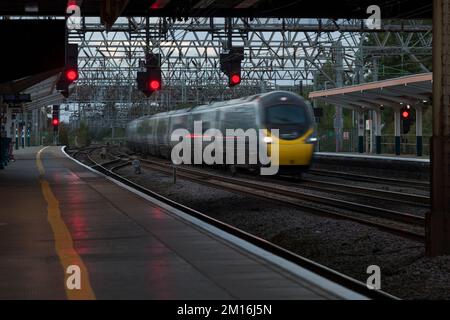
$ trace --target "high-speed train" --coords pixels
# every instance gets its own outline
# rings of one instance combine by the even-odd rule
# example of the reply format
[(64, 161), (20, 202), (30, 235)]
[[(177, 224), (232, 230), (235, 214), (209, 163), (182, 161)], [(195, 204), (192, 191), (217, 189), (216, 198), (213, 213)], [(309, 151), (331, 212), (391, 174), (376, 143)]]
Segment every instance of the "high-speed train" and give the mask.
[[(190, 132), (194, 132), (194, 122), (201, 120), (203, 133), (211, 127), (225, 133), (227, 129), (241, 129), (246, 130), (252, 128), (265, 133), (273, 144), (272, 139), (277, 139), (279, 155), (279, 172), (285, 172), (297, 174), (308, 168), (311, 162), (316, 140), (314, 117), (311, 105), (299, 95), (290, 92), (280, 91), (268, 92), (242, 98), (212, 103), (195, 107), (160, 113), (135, 119), (128, 124), (126, 130), (126, 140), (128, 148), (136, 152), (167, 158), (171, 158), (171, 151), (176, 142), (171, 141), (171, 134), (177, 129), (186, 129)], [(271, 132), (275, 129), (279, 129), (278, 137), (271, 136)], [(192, 134), (193, 139), (200, 138)]]

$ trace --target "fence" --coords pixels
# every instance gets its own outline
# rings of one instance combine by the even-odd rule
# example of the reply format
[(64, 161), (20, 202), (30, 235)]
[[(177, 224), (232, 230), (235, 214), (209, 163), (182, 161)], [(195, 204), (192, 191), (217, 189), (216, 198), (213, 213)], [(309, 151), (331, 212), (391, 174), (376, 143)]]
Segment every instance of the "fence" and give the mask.
[[(324, 130), (318, 133), (319, 140), (317, 144), (316, 151), (325, 152), (336, 152), (336, 135), (334, 130)], [(358, 152), (358, 138), (356, 130), (344, 130), (341, 149), (341, 152)], [(412, 135), (405, 135), (401, 136), (400, 153), (406, 155), (416, 155), (416, 137), (413, 133)], [(395, 135), (385, 135), (381, 137), (381, 152), (384, 154), (395, 154)], [(430, 152), (430, 148), (429, 144), (430, 136), (423, 136), (422, 141), (422, 151), (424, 156), (429, 156)], [(368, 148), (368, 137), (364, 135), (364, 152), (367, 152)], [(373, 146), (373, 153), (375, 153), (375, 143)]]

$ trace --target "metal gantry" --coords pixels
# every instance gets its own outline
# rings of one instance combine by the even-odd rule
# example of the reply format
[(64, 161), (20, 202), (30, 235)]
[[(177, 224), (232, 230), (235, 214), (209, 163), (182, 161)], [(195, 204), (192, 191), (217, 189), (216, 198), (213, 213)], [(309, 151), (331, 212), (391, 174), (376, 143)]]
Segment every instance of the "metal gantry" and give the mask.
[[(109, 121), (121, 127), (131, 118), (144, 114), (207, 102), (216, 99), (224, 99), (282, 88), (299, 92), (303, 88), (312, 84), (314, 80), (316, 89), (324, 85), (328, 88), (358, 83), (369, 77), (379, 58), (399, 56), (406, 57), (415, 64), (419, 70), (427, 71), (431, 55), (431, 26), (429, 22), (419, 21), (384, 21), (382, 31), (374, 32), (366, 28), (363, 20), (354, 20), (246, 18), (191, 18), (180, 21), (169, 18), (153, 18), (135, 17), (131, 18), (120, 18), (107, 33), (98, 18), (83, 18), (81, 30), (71, 30), (68, 41), (79, 44), (79, 62), (80, 78), (68, 102), (82, 108), (88, 108), (101, 113), (112, 103), (117, 111)], [(161, 54), (163, 78), (163, 91), (147, 99), (136, 88), (136, 74), (139, 69), (139, 60), (143, 59), (147, 51)], [(244, 59), (242, 63), (242, 84), (230, 90), (226, 86), (226, 78), (219, 70), (219, 55), (231, 46), (244, 46)], [(105, 112), (104, 119), (109, 119), (111, 113)]]

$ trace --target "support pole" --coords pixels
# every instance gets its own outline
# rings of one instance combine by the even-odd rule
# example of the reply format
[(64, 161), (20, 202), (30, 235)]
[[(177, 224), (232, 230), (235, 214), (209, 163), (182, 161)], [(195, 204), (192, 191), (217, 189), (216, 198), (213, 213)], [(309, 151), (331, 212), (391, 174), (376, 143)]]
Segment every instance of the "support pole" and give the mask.
[(34, 143), (38, 146), (40, 145), (40, 141), (39, 132), (40, 134), (39, 124), (40, 108), (36, 109), (33, 109), (32, 114), (32, 122), (33, 132), (35, 139), (34, 138)]
[(416, 106), (416, 155), (418, 156), (422, 156), (422, 143), (423, 145), (422, 138), (422, 107), (420, 106)]
[(400, 113), (400, 109), (395, 109), (394, 112), (394, 124), (395, 128), (394, 129), (395, 139), (395, 143), (394, 152), (396, 155), (400, 155)]
[(374, 112), (373, 110), (369, 110), (368, 112), (368, 116), (369, 122), (370, 125), (368, 129), (367, 141), (368, 147), (367, 145), (368, 153), (372, 154), (374, 150), (374, 138), (375, 134), (374, 129), (375, 123)]
[[(1, 121), (3, 117), (7, 117), (7, 110), (5, 115), (3, 112), (3, 111), (8, 109), (7, 108), (3, 109), (3, 99), (1, 94), (0, 96), (0, 151), (1, 153), (2, 148), (6, 148), (6, 146), (2, 146), (2, 142), (6, 141), (2, 139), (3, 137), (6, 138), (6, 132), (4, 132), (3, 123), (3, 121)], [(2, 160), (2, 155), (0, 154), (0, 169), (4, 169), (3, 161)]]
[(27, 147), (30, 147), (31, 145), (31, 126), (27, 126), (27, 132), (26, 130), (27, 138)]
[(374, 114), (375, 134), (375, 144), (376, 154), (380, 154), (381, 152), (381, 111), (382, 110), (378, 109), (372, 114)]
[[(335, 106), (335, 115), (334, 124), (336, 144), (336, 152), (342, 151), (342, 146), (343, 140), (342, 141), (343, 118), (343, 113), (342, 106)], [(342, 45), (340, 41), (335, 43), (336, 57), (336, 87), (342, 87), (343, 83), (343, 50)]]
[(450, 0), (433, 0), (433, 135), (431, 141), (431, 211), (426, 214), (426, 251), (428, 255), (434, 256), (450, 254), (450, 101), (450, 44)]
[(364, 112), (361, 110), (359, 109), (356, 111), (357, 115), (357, 119), (358, 139), (358, 152), (363, 154), (364, 150)]
[(18, 150), (19, 148), (19, 143), (18, 128), (17, 121), (18, 120), (14, 121), (14, 126), (15, 142), (15, 150)]
[(25, 131), (26, 127), (23, 123), (22, 121), (21, 132), (21, 145), (23, 150), (25, 147)]

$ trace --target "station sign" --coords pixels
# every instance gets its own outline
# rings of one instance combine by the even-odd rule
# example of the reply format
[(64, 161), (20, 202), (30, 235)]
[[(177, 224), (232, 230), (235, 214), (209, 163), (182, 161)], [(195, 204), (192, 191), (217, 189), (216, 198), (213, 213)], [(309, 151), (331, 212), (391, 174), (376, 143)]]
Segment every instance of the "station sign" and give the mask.
[(31, 102), (31, 95), (29, 94), (3, 94), (2, 97), (4, 103), (12, 103), (16, 104), (21, 103)]
[(23, 112), (23, 110), (22, 106), (18, 105), (12, 105), (11, 107), (10, 105), (8, 109), (11, 111), (12, 114), (19, 114)]

